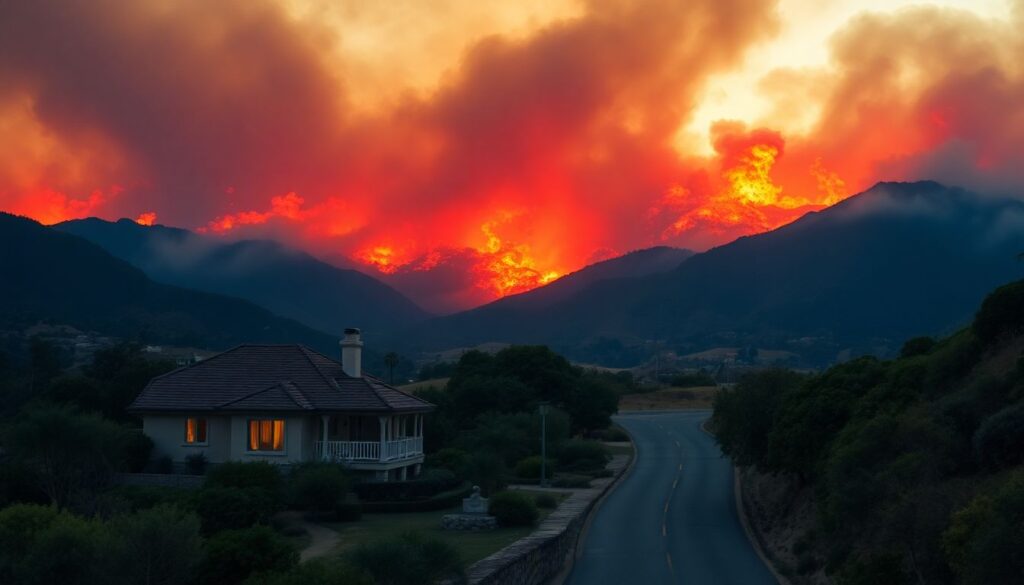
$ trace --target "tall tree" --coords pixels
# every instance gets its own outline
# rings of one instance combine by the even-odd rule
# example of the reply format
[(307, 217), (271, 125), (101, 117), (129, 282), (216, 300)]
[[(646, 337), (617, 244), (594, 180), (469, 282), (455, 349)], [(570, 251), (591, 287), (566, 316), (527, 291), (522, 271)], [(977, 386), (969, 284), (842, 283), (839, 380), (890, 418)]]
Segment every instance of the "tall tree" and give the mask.
[(394, 385), (394, 369), (399, 364), (400, 358), (397, 353), (392, 351), (387, 353), (384, 357), (385, 364), (388, 368), (389, 372), (389, 383)]

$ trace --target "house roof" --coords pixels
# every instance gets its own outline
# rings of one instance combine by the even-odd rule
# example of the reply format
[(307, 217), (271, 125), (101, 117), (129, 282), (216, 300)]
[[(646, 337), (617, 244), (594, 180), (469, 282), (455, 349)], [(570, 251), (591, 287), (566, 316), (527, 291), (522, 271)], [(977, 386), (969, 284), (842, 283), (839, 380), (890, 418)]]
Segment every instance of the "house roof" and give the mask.
[(361, 411), (365, 412), (428, 411), (434, 407), (430, 403), (392, 387), (372, 376), (352, 377), (345, 374), (340, 363), (302, 345), (241, 345), (210, 358), (152, 379), (129, 408), (133, 412), (184, 411), (215, 411), (232, 412), (275, 411), (312, 412)]

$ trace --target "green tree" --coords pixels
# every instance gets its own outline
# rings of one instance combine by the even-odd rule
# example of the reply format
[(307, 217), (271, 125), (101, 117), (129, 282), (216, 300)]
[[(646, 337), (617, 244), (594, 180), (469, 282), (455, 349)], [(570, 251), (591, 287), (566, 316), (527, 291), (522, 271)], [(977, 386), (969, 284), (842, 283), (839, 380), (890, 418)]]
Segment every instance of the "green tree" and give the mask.
[(714, 397), (712, 422), (717, 440), (723, 451), (737, 464), (742, 466), (755, 465), (763, 467), (766, 462), (769, 436), (773, 428), (775, 412), (782, 396), (802, 382), (802, 376), (786, 370), (773, 369), (747, 375), (732, 389), (724, 389)]
[(1024, 531), (1020, 530), (1024, 523), (1024, 472), (1018, 471), (991, 490), (983, 491), (971, 501), (969, 505), (954, 515), (949, 528), (944, 535), (943, 546), (950, 564), (966, 585), (985, 585), (1019, 583), (1024, 572)]
[(5, 445), (10, 455), (30, 468), (43, 491), (56, 506), (63, 508), (76, 496), (105, 485), (111, 474), (121, 463), (127, 436), (126, 430), (95, 415), (79, 413), (70, 407), (40, 404), (24, 410), (5, 431)]

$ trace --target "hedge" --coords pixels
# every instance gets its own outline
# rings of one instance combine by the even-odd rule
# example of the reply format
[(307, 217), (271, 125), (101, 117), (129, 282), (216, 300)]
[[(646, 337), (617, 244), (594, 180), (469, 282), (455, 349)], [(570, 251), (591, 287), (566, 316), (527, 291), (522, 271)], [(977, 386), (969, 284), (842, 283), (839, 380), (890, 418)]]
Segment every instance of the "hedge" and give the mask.
[(391, 501), (369, 501), (361, 503), (363, 513), (395, 513), (420, 512), (441, 510), (459, 505), (472, 491), (472, 486), (467, 482), (463, 482), (458, 488), (437, 494), (431, 498), (419, 500)]
[(437, 469), (424, 474), (424, 477), (408, 481), (390, 482), (367, 482), (357, 484), (353, 489), (362, 502), (400, 502), (425, 500), (456, 488), (460, 485), (460, 481), (450, 471)]

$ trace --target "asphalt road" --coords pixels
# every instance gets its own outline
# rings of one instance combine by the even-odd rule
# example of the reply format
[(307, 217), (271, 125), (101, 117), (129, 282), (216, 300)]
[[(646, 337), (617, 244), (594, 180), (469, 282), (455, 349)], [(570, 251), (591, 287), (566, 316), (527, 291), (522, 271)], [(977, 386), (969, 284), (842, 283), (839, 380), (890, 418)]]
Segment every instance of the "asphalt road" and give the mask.
[(572, 585), (684, 584), (690, 585), (777, 585), (776, 581), (751, 545), (736, 514), (732, 465), (723, 456), (712, 438), (700, 429), (700, 425), (711, 413), (704, 411), (679, 413), (625, 414), (614, 419), (632, 434), (638, 450), (634, 469), (606, 499), (596, 513), (583, 543), (582, 553), (565, 583)]

